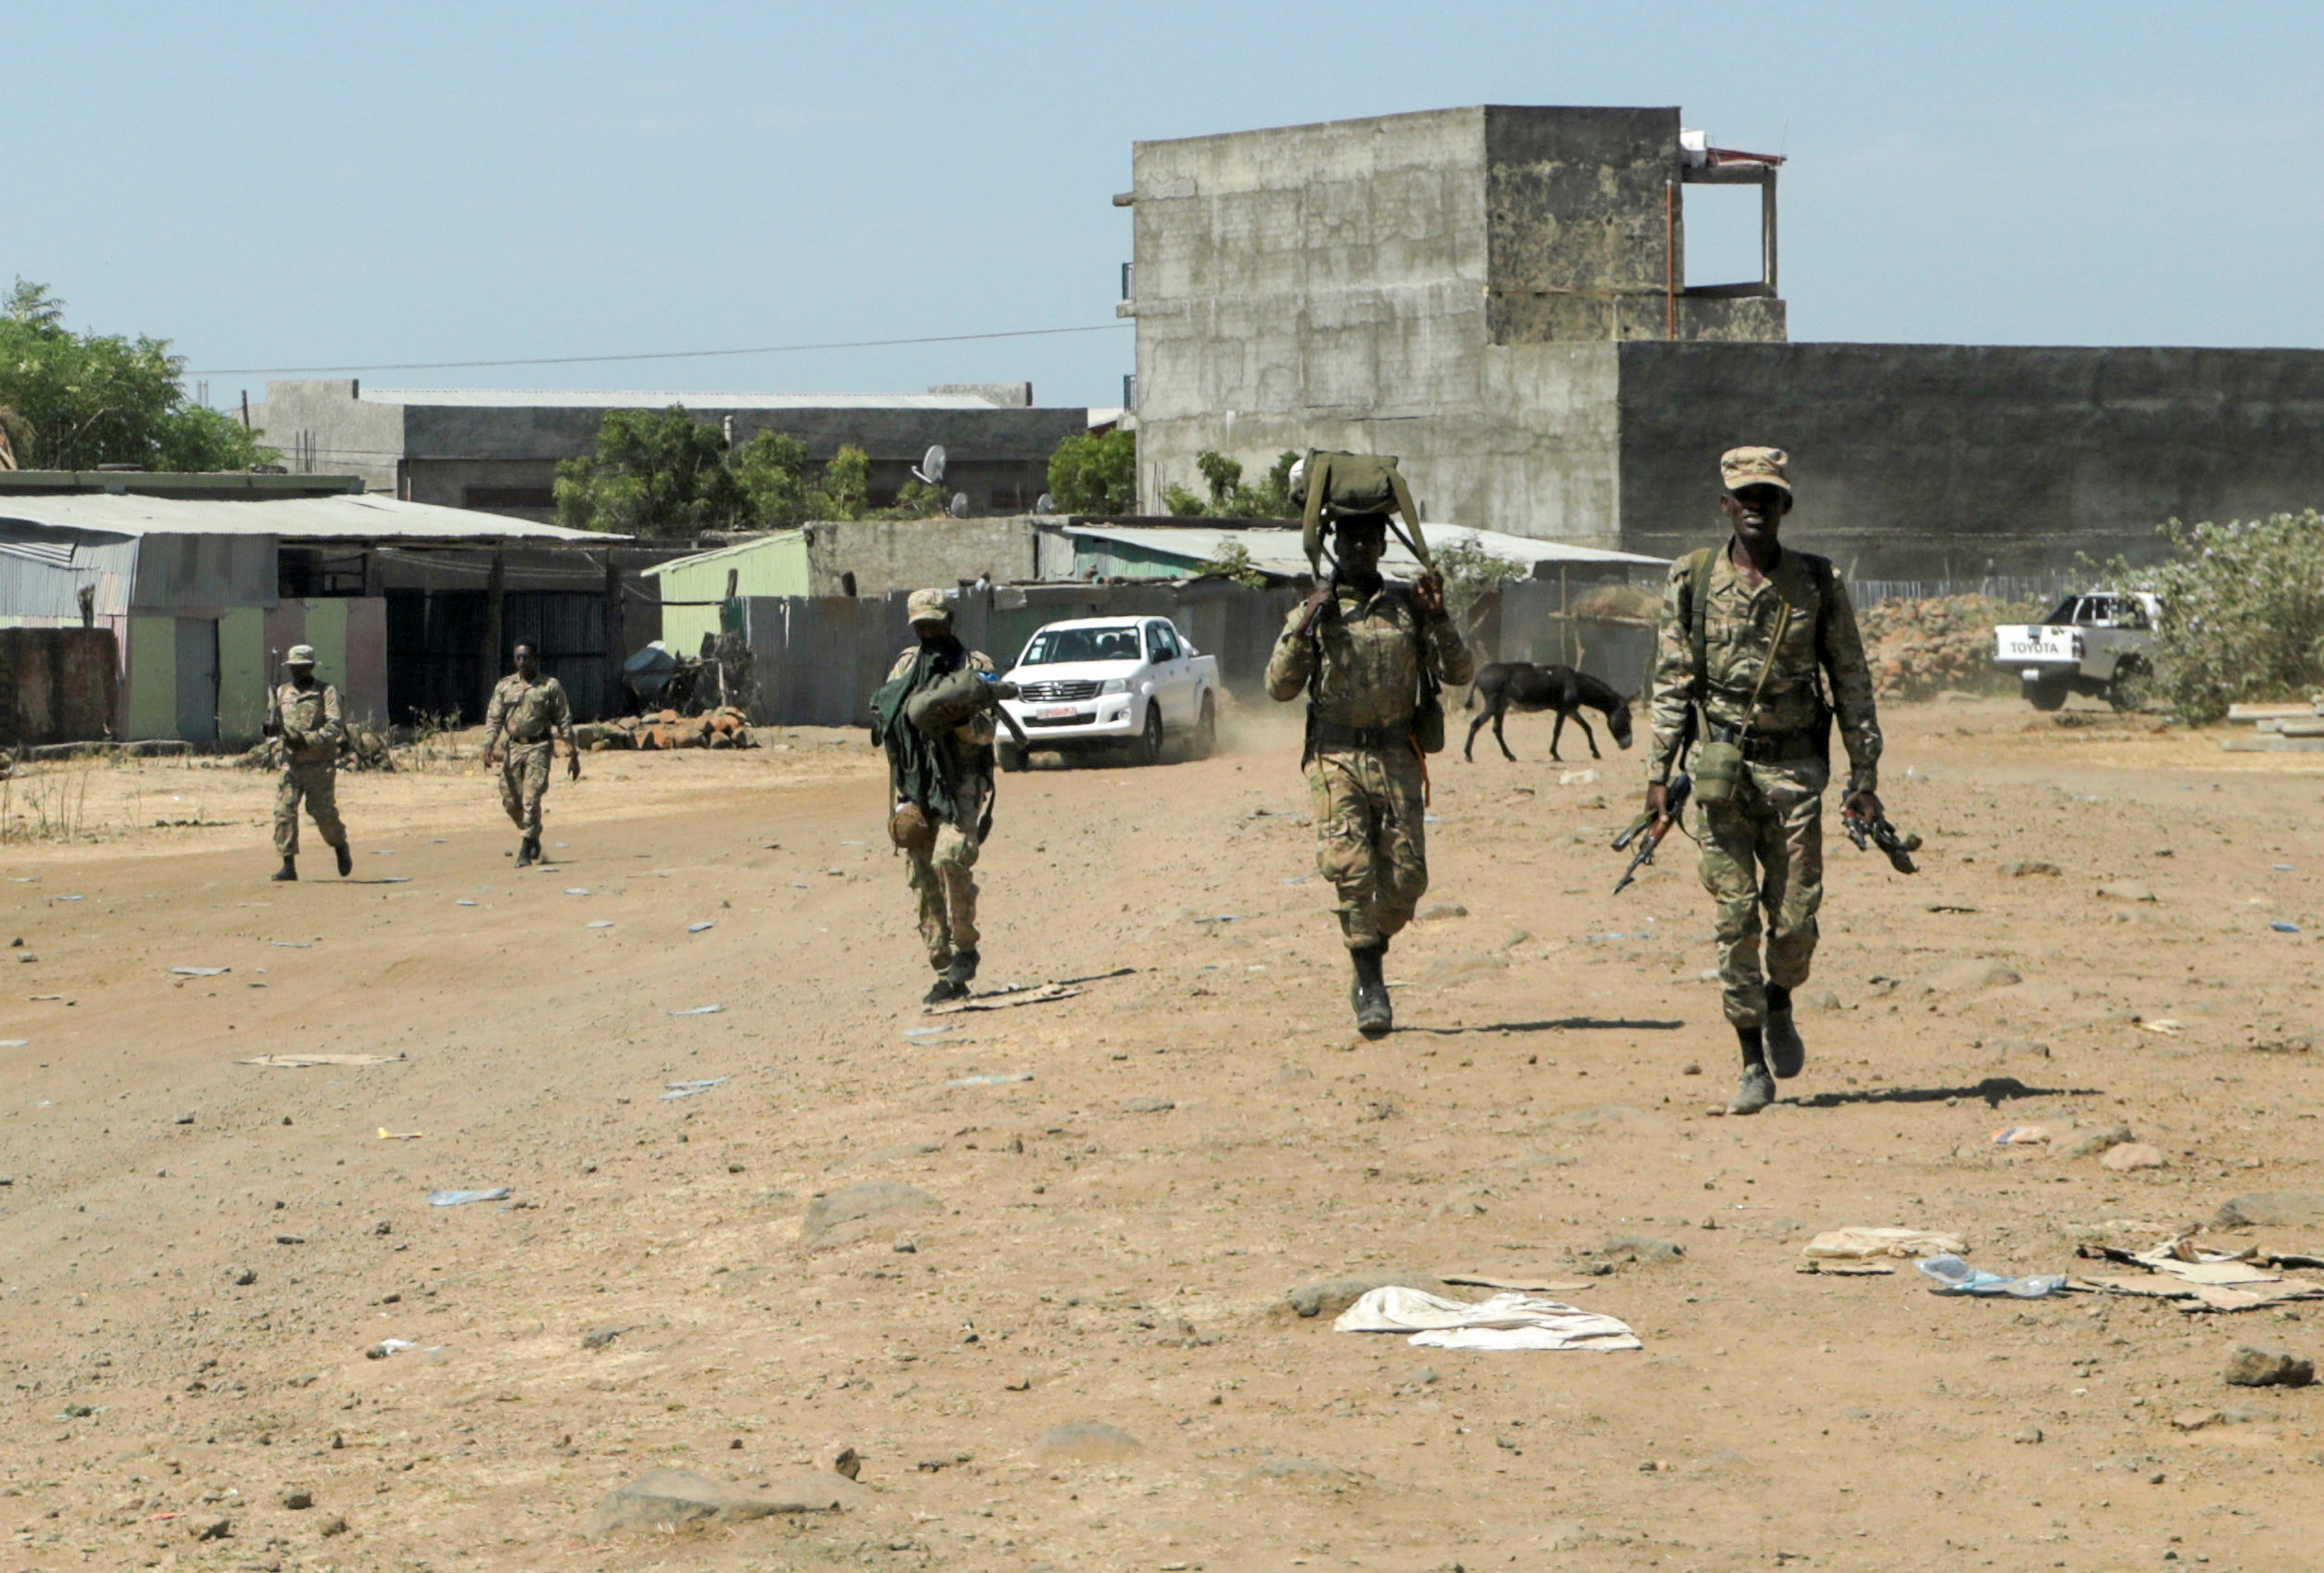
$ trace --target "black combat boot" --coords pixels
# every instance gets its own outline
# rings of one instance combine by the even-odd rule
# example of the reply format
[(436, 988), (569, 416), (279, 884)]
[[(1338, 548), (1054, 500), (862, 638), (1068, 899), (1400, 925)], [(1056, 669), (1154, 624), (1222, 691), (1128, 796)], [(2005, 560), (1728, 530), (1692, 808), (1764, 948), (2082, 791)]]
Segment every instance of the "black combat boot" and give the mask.
[(1796, 1026), (1790, 990), (1780, 986), (1770, 985), (1766, 989), (1767, 1002), (1764, 1037), (1766, 1055), (1775, 1078), (1788, 1079), (1798, 1076), (1803, 1067), (1805, 1049)]
[(923, 1005), (934, 1006), (966, 997), (970, 991), (967, 983), (955, 981), (950, 975), (948, 968), (938, 975), (923, 997)]
[(354, 864), (350, 849), (346, 845), (343, 844), (334, 849), (338, 875), (344, 878), (351, 875)]
[(1349, 950), (1355, 975), (1350, 995), (1359, 1031), (1368, 1038), (1380, 1038), (1391, 1030), (1393, 1025), (1392, 1007), (1383, 975), (1383, 963), (1386, 948), (1385, 942)]
[(530, 861), (534, 863), (546, 863), (546, 860), (543, 851), (540, 837), (535, 835), (525, 837), (525, 849)]
[(1775, 1100), (1774, 1080), (1765, 1058), (1762, 1028), (1753, 1026), (1736, 1028), (1743, 1060), (1743, 1070), (1727, 1113), (1735, 1115), (1755, 1114)]
[(516, 856), (514, 867), (521, 870), (530, 866), (534, 860), (534, 844), (533, 838), (528, 836), (522, 839)]
[(974, 950), (962, 950), (957, 951), (944, 973), (945, 978), (959, 986), (962, 996), (969, 992), (968, 985), (976, 977), (980, 961), (979, 953)]
[(287, 854), (283, 856), (280, 869), (270, 877), (275, 882), (295, 882), (298, 877), (296, 873), (295, 856)]

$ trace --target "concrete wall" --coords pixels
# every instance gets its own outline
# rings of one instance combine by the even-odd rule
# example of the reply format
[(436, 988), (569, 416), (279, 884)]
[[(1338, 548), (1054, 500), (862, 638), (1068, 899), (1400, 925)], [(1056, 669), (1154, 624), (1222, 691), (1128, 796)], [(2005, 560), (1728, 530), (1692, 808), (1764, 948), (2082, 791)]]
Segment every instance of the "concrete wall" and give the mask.
[(929, 586), (950, 586), (983, 575), (1001, 583), (1036, 578), (1036, 528), (1031, 516), (956, 520), (823, 522), (805, 526), (811, 596), (847, 595), (843, 574), (854, 574), (854, 594), (868, 597)]
[(2324, 351), (1878, 345), (1637, 345), (1619, 346), (1621, 546), (1671, 557), (1724, 533), (1716, 505), (1718, 453), (1740, 443), (1767, 443), (1790, 451), (1799, 500), (1786, 535), (1858, 577), (1956, 579), (2070, 569), (2079, 554), (2153, 556), (2163, 520), (2222, 520), (2324, 505)]
[[(1195, 456), (1212, 448), (1262, 473), (1281, 451), (1320, 447), (1398, 454), (1427, 519), (1610, 546), (1618, 533), (1614, 341), (1664, 329), (1664, 182), (1680, 175), (1676, 109), (1553, 109), (1483, 107), (1137, 145), (1133, 150), (1141, 510), (1159, 513), (1169, 484), (1201, 489)], [(1682, 297), (1680, 333), (1728, 337), (1782, 334), (1780, 300)]]
[(398, 478), (398, 463), (405, 452), (403, 407), (359, 400), (358, 379), (276, 381), (268, 384), (266, 399), (252, 408), (252, 419), (264, 442), (283, 451), (285, 465), (294, 472), (361, 475), (369, 489), (393, 492)]

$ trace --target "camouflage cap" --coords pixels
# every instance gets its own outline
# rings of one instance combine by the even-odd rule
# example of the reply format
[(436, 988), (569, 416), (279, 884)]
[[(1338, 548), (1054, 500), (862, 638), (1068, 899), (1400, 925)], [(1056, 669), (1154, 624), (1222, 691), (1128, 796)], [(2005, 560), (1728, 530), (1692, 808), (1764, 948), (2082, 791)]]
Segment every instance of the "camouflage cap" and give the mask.
[(914, 624), (938, 622), (949, 623), (952, 618), (948, 593), (942, 589), (929, 588), (912, 592), (908, 600), (908, 620)]
[(312, 646), (303, 644), (291, 647), (284, 658), (284, 664), (313, 666), (317, 661), (316, 653)]
[(1782, 449), (1765, 447), (1740, 447), (1725, 452), (1719, 460), (1723, 487), (1730, 493), (1752, 484), (1771, 484), (1790, 494), (1792, 489), (1788, 475), (1789, 455)]

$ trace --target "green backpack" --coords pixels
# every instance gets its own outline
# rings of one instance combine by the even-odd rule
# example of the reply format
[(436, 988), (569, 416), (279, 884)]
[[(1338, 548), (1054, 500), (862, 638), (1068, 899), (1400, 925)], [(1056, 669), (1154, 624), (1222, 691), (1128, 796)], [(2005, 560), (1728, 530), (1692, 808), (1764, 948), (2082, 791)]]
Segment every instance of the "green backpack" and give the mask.
[(1310, 449), (1291, 487), (1290, 500), (1302, 510), (1302, 544), (1313, 569), (1320, 578), (1324, 527), (1331, 518), (1348, 514), (1381, 513), (1390, 516), (1390, 527), (1426, 568), (1434, 568), (1422, 534), (1417, 512), (1395, 456), (1368, 455)]

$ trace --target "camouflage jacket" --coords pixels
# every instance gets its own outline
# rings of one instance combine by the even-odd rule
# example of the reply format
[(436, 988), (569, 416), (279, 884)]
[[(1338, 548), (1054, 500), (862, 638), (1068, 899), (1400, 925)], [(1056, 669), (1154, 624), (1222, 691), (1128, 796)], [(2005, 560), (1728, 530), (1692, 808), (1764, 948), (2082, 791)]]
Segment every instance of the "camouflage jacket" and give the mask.
[[(999, 724), (989, 710), (981, 710), (952, 731), (958, 758), (972, 768), (978, 760), (989, 760)], [(886, 681), (892, 682), (910, 673), (921, 649), (916, 644), (903, 648), (892, 666)], [(992, 660), (982, 651), (967, 650), (965, 667), (989, 678), (999, 675)]]
[(1317, 719), (1349, 728), (1374, 728), (1408, 723), (1416, 710), (1423, 661), (1442, 684), (1460, 685), (1474, 675), (1474, 661), (1450, 618), (1426, 620), (1413, 602), (1410, 585), (1385, 579), (1369, 597), (1349, 585), (1335, 585), (1333, 598), (1310, 636), (1300, 632), (1306, 604), (1293, 608), (1266, 663), (1265, 686), (1271, 698), (1285, 702), (1308, 689)]
[(309, 765), (336, 762), (339, 748), (345, 736), (339, 696), (334, 686), (320, 683), (303, 688), (294, 683), (284, 683), (270, 692), (269, 703), (269, 723), (277, 728), (287, 763)]
[[(1843, 584), (1827, 561), (1787, 547), (1756, 588), (1744, 582), (1725, 548), (1703, 548), (1671, 564), (1664, 598), (1651, 700), (1652, 740), (1647, 763), (1649, 782), (1665, 782), (1672, 773), (1691, 698), (1694, 672), (1691, 629), (1693, 580), (1704, 552), (1715, 551), (1706, 607), (1704, 719), (1720, 731), (1778, 734), (1809, 732), (1822, 722), (1818, 670), (1828, 679), (1830, 702), (1851, 765), (1849, 790), (1875, 789), (1882, 740), (1875, 707), (1872, 680), (1857, 623)], [(1792, 607), (1780, 647), (1770, 654), (1768, 647), (1784, 603)], [(1764, 667), (1766, 673), (1756, 713), (1746, 713)]]
[(505, 737), (510, 745), (527, 745), (546, 742), (553, 736), (561, 738), (570, 749), (576, 746), (567, 695), (557, 679), (545, 674), (530, 682), (520, 673), (511, 673), (497, 683), (490, 698), (485, 722), (485, 749), (492, 752)]

